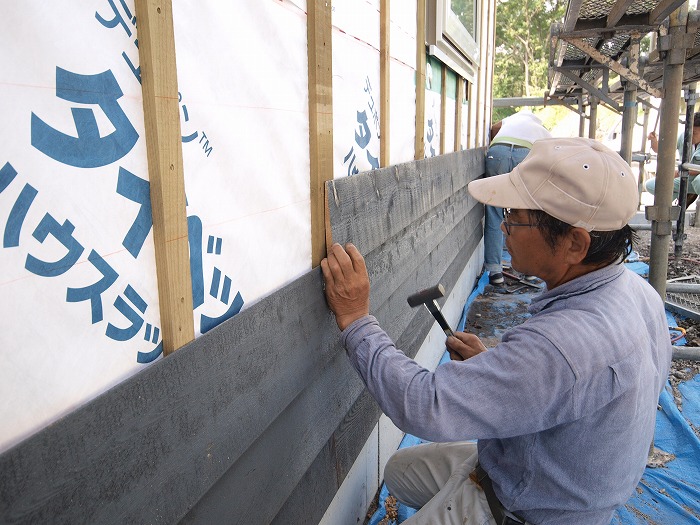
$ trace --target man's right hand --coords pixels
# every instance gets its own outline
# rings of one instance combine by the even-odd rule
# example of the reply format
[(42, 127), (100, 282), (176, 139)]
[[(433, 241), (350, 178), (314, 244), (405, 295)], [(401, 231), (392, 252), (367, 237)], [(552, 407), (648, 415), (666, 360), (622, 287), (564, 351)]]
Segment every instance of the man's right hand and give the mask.
[(651, 145), (651, 149), (655, 152), (658, 152), (658, 138), (655, 132), (651, 131), (648, 135), (647, 137), (650, 141)]

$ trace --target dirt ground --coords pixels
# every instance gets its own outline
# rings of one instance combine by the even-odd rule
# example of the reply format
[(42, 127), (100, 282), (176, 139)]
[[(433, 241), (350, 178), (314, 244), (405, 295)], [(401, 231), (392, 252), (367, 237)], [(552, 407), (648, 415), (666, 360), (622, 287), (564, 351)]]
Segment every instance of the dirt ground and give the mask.
[[(700, 227), (686, 225), (681, 258), (674, 257), (674, 247), (673, 240), (669, 244), (669, 256), (667, 276), (668, 279), (693, 275), (700, 275)], [(682, 319), (678, 318), (678, 325), (686, 329), (687, 346), (700, 346), (700, 323), (692, 319)], [(651, 233), (647, 231), (638, 232), (641, 241), (636, 249), (642, 261), (648, 262)]]

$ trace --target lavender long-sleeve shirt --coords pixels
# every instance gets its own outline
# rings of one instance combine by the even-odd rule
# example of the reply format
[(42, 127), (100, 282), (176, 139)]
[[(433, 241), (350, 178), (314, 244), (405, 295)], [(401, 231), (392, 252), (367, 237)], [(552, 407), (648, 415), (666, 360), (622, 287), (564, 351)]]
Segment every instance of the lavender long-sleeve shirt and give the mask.
[(620, 265), (612, 265), (572, 280), (535, 298), (529, 308), (532, 317), (504, 334), (500, 345), (465, 361), (452, 361), (439, 366), (434, 372), (424, 369), (397, 349), (373, 316), (362, 317), (340, 334), (351, 361), (384, 412), (404, 431), (435, 442), (478, 439), (479, 461), (492, 479), (497, 496), (505, 507), (536, 524), (609, 524), (614, 509), (625, 502), (632, 494), (642, 474), (653, 435), (658, 397), (668, 375), (672, 352), (663, 303), (653, 288), (637, 275)]

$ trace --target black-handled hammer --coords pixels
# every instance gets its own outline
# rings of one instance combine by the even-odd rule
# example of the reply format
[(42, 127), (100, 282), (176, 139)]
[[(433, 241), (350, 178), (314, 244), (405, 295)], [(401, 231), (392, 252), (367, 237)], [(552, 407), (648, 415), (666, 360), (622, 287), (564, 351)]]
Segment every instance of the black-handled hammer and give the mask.
[(434, 286), (420, 291), (413, 294), (407, 298), (408, 303), (411, 307), (415, 307), (424, 304), (426, 307), (434, 317), (444, 332), (447, 337), (455, 335), (444, 317), (436, 300), (437, 299), (443, 297), (445, 294), (445, 289), (440, 283)]

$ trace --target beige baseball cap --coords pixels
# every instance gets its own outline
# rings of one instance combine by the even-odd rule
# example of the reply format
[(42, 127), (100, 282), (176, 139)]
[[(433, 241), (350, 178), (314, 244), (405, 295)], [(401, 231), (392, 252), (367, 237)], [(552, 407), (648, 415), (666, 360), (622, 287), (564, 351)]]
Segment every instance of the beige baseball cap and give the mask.
[(609, 231), (622, 229), (638, 210), (638, 195), (637, 182), (628, 163), (617, 153), (595, 140), (586, 138), (551, 138), (536, 141), (527, 157), (509, 173), (476, 180), (469, 183), (468, 190), (473, 197), (484, 204), (505, 208), (541, 210), (570, 225), (592, 231)]

